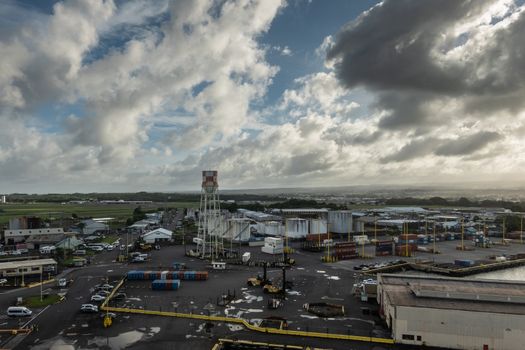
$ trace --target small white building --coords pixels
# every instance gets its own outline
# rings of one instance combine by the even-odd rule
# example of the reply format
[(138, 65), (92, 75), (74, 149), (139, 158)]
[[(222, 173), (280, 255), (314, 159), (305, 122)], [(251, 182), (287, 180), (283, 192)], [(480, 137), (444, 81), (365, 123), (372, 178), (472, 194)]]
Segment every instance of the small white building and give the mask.
[(284, 248), (283, 244), (283, 240), (281, 238), (271, 237), (266, 237), (264, 241), (265, 245), (261, 247), (261, 251), (264, 253), (271, 254), (282, 254)]
[(152, 231), (146, 233), (142, 235), (142, 238), (146, 244), (154, 244), (160, 242), (167, 242), (172, 240), (172, 238), (173, 232), (169, 230), (163, 228), (159, 228)]

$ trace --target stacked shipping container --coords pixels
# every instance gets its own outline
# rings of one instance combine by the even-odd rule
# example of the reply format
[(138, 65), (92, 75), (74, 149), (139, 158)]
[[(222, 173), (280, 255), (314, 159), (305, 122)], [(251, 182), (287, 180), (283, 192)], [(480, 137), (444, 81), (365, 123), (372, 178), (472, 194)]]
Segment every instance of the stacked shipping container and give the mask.
[(392, 255), (393, 253), (393, 242), (390, 240), (385, 240), (381, 241), (376, 241), (375, 254), (377, 256), (383, 256)]
[(180, 284), (180, 280), (160, 279), (153, 281), (151, 287), (154, 290), (176, 290), (179, 288)]
[(331, 255), (337, 260), (346, 260), (355, 258), (358, 256), (356, 252), (356, 246), (355, 242), (340, 242), (342, 243), (337, 243), (330, 249), (334, 252)]
[(134, 270), (127, 273), (127, 279), (130, 280), (194, 280), (208, 280), (208, 271), (138, 271)]

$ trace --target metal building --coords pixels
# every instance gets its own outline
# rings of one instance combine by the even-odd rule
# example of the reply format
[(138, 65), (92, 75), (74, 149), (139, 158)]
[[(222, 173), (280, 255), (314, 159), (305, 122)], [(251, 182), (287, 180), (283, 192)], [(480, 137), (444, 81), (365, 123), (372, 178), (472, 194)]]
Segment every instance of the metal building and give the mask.
[(525, 282), (439, 277), (430, 277), (411, 275), (379, 274), (378, 279), (377, 299), (380, 306), (380, 313), (392, 331), (392, 335), (396, 343), (457, 349), (510, 350), (521, 348), (525, 335)]

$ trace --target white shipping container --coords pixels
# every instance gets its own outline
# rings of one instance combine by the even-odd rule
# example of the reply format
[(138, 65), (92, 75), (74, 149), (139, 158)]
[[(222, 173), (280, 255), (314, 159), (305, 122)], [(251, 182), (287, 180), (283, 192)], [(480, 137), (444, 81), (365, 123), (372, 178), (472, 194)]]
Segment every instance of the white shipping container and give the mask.
[(249, 261), (251, 257), (251, 253), (249, 252), (245, 252), (242, 256), (242, 262), (245, 263)]

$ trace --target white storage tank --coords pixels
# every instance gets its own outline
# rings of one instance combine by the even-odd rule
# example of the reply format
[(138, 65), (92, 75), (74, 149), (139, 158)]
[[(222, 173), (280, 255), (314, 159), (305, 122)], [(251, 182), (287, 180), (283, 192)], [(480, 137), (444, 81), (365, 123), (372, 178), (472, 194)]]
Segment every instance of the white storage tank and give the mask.
[(282, 223), (275, 221), (268, 221), (266, 222), (258, 222), (257, 225), (257, 232), (260, 234), (264, 234), (270, 236), (282, 236), (284, 233), (284, 228), (282, 224)]
[(336, 211), (328, 211), (328, 222), (330, 226), (330, 232), (341, 234), (348, 234), (352, 229), (352, 212), (347, 210), (340, 210)]
[(282, 224), (282, 223), (275, 221), (270, 221), (265, 223), (265, 233), (266, 235), (275, 236), (282, 236), (284, 233), (284, 228)]
[(312, 234), (326, 234), (327, 232), (327, 224), (326, 220), (318, 219), (310, 219), (309, 222), (309, 233)]
[(290, 218), (292, 219), (287, 219), (286, 223), (285, 234), (288, 238), (301, 238), (306, 237), (309, 231), (309, 224), (308, 220), (299, 218)]
[(233, 218), (228, 220), (228, 226), (225, 231), (224, 238), (229, 239), (236, 241), (240, 241), (245, 242), (249, 240), (251, 235), (250, 228), (250, 220), (245, 219), (241, 218)]

